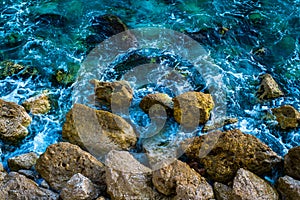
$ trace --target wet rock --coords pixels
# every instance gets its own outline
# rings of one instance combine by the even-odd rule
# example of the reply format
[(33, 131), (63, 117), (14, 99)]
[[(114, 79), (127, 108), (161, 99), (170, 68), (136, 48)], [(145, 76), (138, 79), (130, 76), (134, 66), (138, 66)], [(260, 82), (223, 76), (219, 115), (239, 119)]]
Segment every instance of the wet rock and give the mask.
[(104, 165), (94, 157), (90, 154), (84, 151), (77, 146), (66, 142), (62, 142), (56, 144), (50, 145), (44, 153), (40, 157), (37, 161), (36, 165), (36, 169), (40, 174), (49, 184), (52, 188), (59, 191), (66, 186), (68, 180), (75, 174), (80, 173), (91, 180), (91, 181), (99, 186), (102, 191), (106, 190), (104, 184), (105, 180), (104, 169)]
[(282, 129), (297, 128), (300, 124), (300, 113), (293, 107), (289, 105), (283, 105), (285, 106), (280, 106), (282, 107), (272, 109), (273, 114), (276, 116), (276, 120), (277, 120), (279, 124)]
[(228, 187), (228, 186), (221, 183), (215, 182), (214, 185), (214, 191), (216, 200), (231, 200), (232, 198), (232, 188)]
[(239, 119), (233, 118), (227, 118), (225, 119), (218, 119), (215, 121), (214, 122), (212, 125), (207, 124), (204, 126), (202, 131), (204, 132), (208, 132), (222, 127), (226, 125), (233, 124), (239, 121), (237, 120)]
[(270, 184), (256, 175), (249, 171), (245, 170), (241, 168), (237, 172), (237, 174), (234, 179), (233, 186), (233, 190), (234, 199), (247, 200), (277, 200), (280, 198), (279, 197), (275, 189), (272, 188)]
[(149, 113), (150, 108), (154, 108), (152, 107), (157, 104), (162, 106), (169, 115), (171, 115), (173, 110), (173, 103), (172, 98), (171, 98), (166, 94), (161, 93), (157, 93), (155, 94), (150, 94), (144, 97), (141, 101), (139, 105), (142, 110), (146, 113)]
[(69, 86), (75, 82), (76, 80), (78, 71), (80, 67), (80, 64), (71, 62), (69, 63), (67, 63), (67, 69), (57, 69), (51, 79), (53, 83), (58, 84), (64, 86)]
[(75, 104), (69, 112), (66, 117), (66, 121), (64, 125), (62, 134), (63, 138), (74, 144), (78, 145), (84, 149), (86, 149), (95, 156), (99, 159), (103, 159), (104, 157), (109, 151), (114, 149), (119, 150), (128, 150), (136, 144), (137, 139), (133, 129), (129, 123), (119, 116), (105, 111), (92, 109), (84, 105), (79, 104)]
[(20, 169), (22, 170), (18, 170), (18, 173), (25, 176), (30, 179), (35, 180), (39, 178), (39, 176), (37, 172), (30, 170), (24, 170)]
[(285, 172), (287, 175), (292, 177), (298, 180), (300, 180), (300, 145), (289, 150), (289, 152), (285, 155), (284, 160), (284, 166)]
[(106, 164), (106, 175), (107, 191), (112, 199), (157, 199), (162, 196), (153, 190), (153, 186), (151, 181), (152, 175), (152, 171), (148, 168), (137, 161), (129, 152), (123, 151), (118, 151), (112, 150), (107, 156), (105, 164)]
[(130, 106), (131, 102), (133, 98), (133, 91), (130, 86), (128, 82), (123, 80), (114, 82), (103, 82), (96, 80), (92, 80), (91, 82), (94, 86), (95, 95), (95, 99), (100, 105), (104, 105), (108, 107), (115, 113), (124, 113)]
[(2, 61), (4, 62), (0, 62), (0, 79), (5, 79), (6, 77), (10, 77), (16, 75), (20, 75), (20, 77), (25, 78), (29, 78), (29, 77), (37, 74), (38, 72), (36, 68), (32, 67), (26, 66), (9, 61)]
[(5, 170), (2, 163), (0, 161), (0, 172), (5, 172)]
[(24, 154), (14, 157), (8, 159), (8, 164), (9, 168), (13, 171), (17, 171), (21, 169), (26, 169), (28, 170), (32, 168), (35, 164), (37, 159), (38, 159), (38, 155), (36, 153), (32, 152)]
[(192, 169), (186, 164), (176, 159), (172, 164), (166, 165), (162, 168), (154, 172), (153, 171), (153, 176), (152, 181), (154, 185), (158, 191), (165, 195), (174, 195), (174, 199), (197, 199), (206, 200), (214, 198), (214, 194), (212, 188), (208, 183), (202, 176)]
[(276, 82), (270, 74), (265, 74), (260, 77), (261, 79), (261, 83), (257, 93), (258, 94), (258, 98), (262, 100), (271, 99), (277, 98), (283, 96), (284, 94), (281, 90)]
[(58, 195), (52, 191), (41, 188), (39, 188), (35, 182), (27, 178), (26, 177), (15, 172), (11, 172), (5, 176), (1, 184), (0, 185), (0, 199), (14, 199), (35, 200), (33, 199), (40, 200), (56, 200), (58, 199)]
[(207, 122), (210, 116), (210, 112), (213, 108), (214, 107), (214, 103), (211, 95), (210, 94), (206, 94), (199, 92), (187, 92), (178, 96), (173, 99), (174, 103), (174, 114), (175, 120), (179, 123), (184, 127), (189, 128), (194, 128), (198, 126), (199, 124), (203, 124)]
[(293, 200), (300, 199), (300, 181), (298, 180), (293, 179), (293, 178), (288, 176), (284, 176), (279, 178), (276, 185), (277, 185), (277, 189), (281, 195), (281, 198), (285, 200)]
[(67, 183), (66, 185), (62, 190), (60, 194), (61, 199), (66, 200), (75, 200), (73, 199), (80, 200), (94, 200), (98, 195), (96, 189), (93, 184), (89, 179), (82, 175), (83, 174), (78, 173), (73, 176), (72, 177)]
[(44, 94), (27, 99), (22, 105), (25, 109), (33, 114), (44, 114), (48, 112), (51, 108), (51, 106), (49, 98), (47, 94), (43, 93)]
[(42, 180), (41, 184), (40, 182), (40, 187), (47, 189), (51, 188), (50, 187), (48, 183), (44, 180)]
[(28, 115), (23, 107), (12, 102), (8, 102), (0, 99), (0, 138), (5, 141), (12, 142), (16, 142), (25, 137), (28, 133), (28, 131), (26, 127), (31, 123), (31, 117)]
[(242, 133), (241, 131), (236, 129), (231, 131), (223, 132), (211, 132), (206, 135), (192, 138), (187, 140), (182, 144), (182, 148), (185, 152), (189, 159), (194, 160), (203, 165), (208, 175), (215, 181), (223, 183), (226, 183), (232, 180), (235, 174), (239, 168), (245, 168), (259, 175), (269, 172), (271, 172), (272, 168), (281, 162), (282, 158), (272, 151), (273, 150), (254, 136)]

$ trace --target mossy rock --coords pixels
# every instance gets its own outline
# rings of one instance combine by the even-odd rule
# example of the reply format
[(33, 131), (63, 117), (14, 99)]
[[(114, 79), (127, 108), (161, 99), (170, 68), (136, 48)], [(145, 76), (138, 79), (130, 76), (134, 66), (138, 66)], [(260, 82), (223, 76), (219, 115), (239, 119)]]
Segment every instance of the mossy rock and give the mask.
[(70, 63), (68, 64), (68, 68), (67, 70), (63, 69), (58, 69), (56, 70), (53, 78), (55, 83), (61, 85), (68, 86), (72, 84), (76, 81), (77, 75), (77, 73), (80, 67), (80, 64), (74, 63)]
[(2, 61), (4, 62), (0, 62), (0, 79), (4, 79), (7, 77), (18, 75), (22, 78), (28, 78), (31, 76), (37, 75), (38, 74), (38, 70), (34, 67), (21, 65), (22, 64), (18, 64), (11, 61)]

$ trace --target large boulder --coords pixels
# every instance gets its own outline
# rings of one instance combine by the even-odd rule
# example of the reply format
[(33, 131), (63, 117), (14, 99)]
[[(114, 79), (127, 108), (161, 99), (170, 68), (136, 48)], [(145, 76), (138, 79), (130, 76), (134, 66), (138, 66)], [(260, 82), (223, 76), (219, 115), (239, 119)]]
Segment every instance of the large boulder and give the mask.
[(298, 180), (300, 180), (300, 145), (289, 150), (289, 152), (285, 155), (284, 160), (284, 166), (285, 172), (287, 175), (292, 177)]
[(24, 102), (23, 101), (22, 105), (25, 109), (33, 114), (44, 114), (48, 112), (51, 108), (50, 100), (49, 99), (48, 95), (43, 93), (44, 94), (38, 95), (40, 96), (35, 96), (28, 99)]
[(105, 164), (106, 164), (106, 174), (107, 192), (113, 200), (114, 199), (157, 199), (162, 196), (155, 191), (151, 181), (152, 175), (152, 170), (138, 162), (129, 152), (123, 151), (118, 151), (112, 150), (107, 156)]
[(273, 114), (276, 116), (276, 120), (277, 120), (279, 124), (282, 129), (297, 128), (300, 124), (300, 113), (293, 107), (289, 105), (283, 105), (285, 106), (280, 106), (282, 107), (272, 109)]
[(8, 164), (9, 168), (13, 171), (17, 171), (21, 169), (26, 169), (28, 170), (36, 164), (36, 160), (38, 159), (38, 155), (36, 153), (32, 152), (31, 152), (29, 153), (28, 153), (13, 157), (8, 159)]
[(27, 178), (26, 177), (15, 172), (10, 172), (12, 173), (7, 174), (1, 182), (0, 185), (0, 199), (11, 200), (43, 200), (57, 200), (59, 195), (49, 190), (41, 188), (39, 188), (35, 182)]
[(200, 124), (205, 124), (209, 119), (211, 110), (212, 110), (214, 106), (214, 102), (212, 97), (210, 94), (206, 94), (199, 92), (186, 92), (174, 98), (173, 97), (174, 107), (174, 117), (176, 121), (186, 128), (195, 128)]
[(87, 150), (99, 159), (104, 159), (104, 156), (111, 150), (129, 150), (130, 148), (135, 146), (137, 139), (134, 131), (131, 125), (119, 116), (106, 111), (100, 110), (95, 110), (84, 105), (80, 104), (75, 104), (71, 110), (68, 113), (66, 117), (66, 121), (63, 127), (62, 135), (63, 139), (67, 140), (72, 143), (78, 145), (82, 148)]
[(153, 106), (157, 104), (163, 107), (165, 110), (167, 114), (171, 115), (173, 110), (173, 103), (172, 98), (167, 95), (168, 94), (160, 93), (156, 93), (154, 94), (150, 94), (144, 97), (141, 101), (139, 105), (142, 110), (146, 113), (148, 114), (151, 107), (153, 110)]
[(208, 183), (202, 176), (192, 169), (186, 164), (176, 159), (172, 164), (166, 165), (162, 168), (158, 170), (153, 172), (153, 176), (152, 181), (157, 190), (163, 194), (169, 196), (174, 194), (174, 199), (180, 200), (181, 199), (193, 199), (198, 200), (196, 199), (206, 200), (214, 198), (214, 194), (212, 188)]
[(81, 174), (79, 173), (77, 174), (76, 174), (67, 182), (66, 187), (63, 188), (60, 194), (61, 199), (66, 200), (93, 200), (98, 196), (96, 188), (95, 188), (93, 183), (87, 178)]
[(16, 142), (25, 137), (28, 133), (28, 131), (26, 127), (31, 123), (31, 117), (28, 115), (23, 107), (17, 104), (12, 102), (8, 102), (1, 99), (0, 100), (0, 138), (5, 141), (12, 142)]
[(234, 199), (245, 200), (278, 200), (279, 198), (278, 194), (274, 188), (267, 182), (251, 172), (243, 169), (242, 168), (238, 170), (233, 183), (233, 191), (232, 189)]
[(287, 200), (293, 200), (300, 199), (300, 181), (298, 180), (293, 179), (293, 178), (288, 176), (284, 176), (279, 178), (276, 184), (277, 185), (277, 189), (281, 195), (282, 199)]
[(36, 169), (40, 174), (49, 184), (52, 188), (58, 191), (66, 187), (67, 183), (74, 174), (80, 173), (91, 180), (91, 181), (99, 186), (101, 190), (105, 190), (105, 172), (104, 165), (94, 157), (90, 154), (84, 151), (77, 146), (66, 142), (62, 142), (48, 146), (47, 150), (41, 155), (37, 161), (36, 165)]
[(270, 74), (266, 74), (261, 76), (261, 83), (258, 92), (258, 98), (262, 100), (277, 98), (283, 96), (284, 94), (281, 90), (276, 82)]
[(272, 149), (255, 137), (251, 135), (242, 133), (240, 130), (235, 129), (235, 130), (224, 132), (212, 132), (206, 135), (192, 138), (183, 142), (182, 147), (189, 159), (194, 160), (203, 165), (208, 175), (215, 181), (223, 183), (227, 183), (233, 179), (235, 174), (239, 168), (245, 168), (259, 175), (272, 171), (273, 167), (282, 161), (282, 158), (275, 153)]
[(130, 106), (131, 102), (133, 98), (133, 91), (128, 82), (123, 80), (114, 82), (104, 82), (93, 79), (91, 82), (94, 86), (95, 95), (95, 99), (100, 105), (104, 105), (111, 109), (114, 113), (121, 113), (126, 111)]

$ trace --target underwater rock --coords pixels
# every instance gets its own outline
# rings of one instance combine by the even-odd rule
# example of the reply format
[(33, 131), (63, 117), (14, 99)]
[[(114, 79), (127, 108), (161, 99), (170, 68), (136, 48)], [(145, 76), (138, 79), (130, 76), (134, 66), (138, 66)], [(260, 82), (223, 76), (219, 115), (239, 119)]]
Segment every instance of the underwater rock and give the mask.
[(36, 169), (39, 173), (47, 182), (54, 189), (58, 191), (66, 187), (67, 183), (74, 174), (80, 173), (91, 180), (94, 183), (100, 187), (101, 191), (105, 191), (106, 186), (104, 185), (105, 179), (105, 172), (104, 165), (94, 157), (90, 154), (84, 151), (77, 146), (66, 142), (62, 142), (48, 146), (47, 150), (41, 155), (37, 161), (36, 165)]
[(214, 185), (214, 190), (215, 196), (217, 200), (232, 200), (232, 188), (228, 187), (228, 186), (221, 183), (215, 182)]
[(157, 93), (155, 94), (150, 94), (144, 97), (141, 101), (139, 105), (142, 110), (146, 113), (148, 114), (150, 109), (153, 108), (151, 109), (155, 108), (153, 106), (157, 104), (162, 106), (169, 115), (171, 115), (173, 110), (173, 102), (171, 97), (170, 97), (166, 94), (161, 93)]
[(17, 104), (12, 102), (8, 102), (1, 99), (0, 100), (0, 138), (4, 141), (13, 142), (13, 143), (17, 142), (25, 137), (28, 133), (28, 131), (26, 127), (31, 123), (31, 117), (28, 115), (23, 107)]
[(158, 170), (153, 172), (153, 176), (152, 181), (156, 189), (163, 194), (168, 196), (175, 195), (172, 199), (177, 199), (175, 200), (184, 199), (197, 199), (206, 200), (214, 198), (214, 195), (212, 187), (209, 184), (203, 177), (194, 170), (190, 168), (187, 164), (182, 162), (176, 159), (172, 164), (166, 165)]
[(272, 47), (272, 51), (275, 56), (276, 54), (276, 57), (274, 56), (275, 59), (279, 59), (280, 58), (285, 59), (292, 55), (292, 54), (295, 50), (296, 46), (296, 40), (292, 37), (288, 35), (284, 35), (286, 36), (283, 36), (279, 42), (278, 42)]
[(0, 62), (0, 79), (5, 79), (6, 77), (10, 77), (15, 75), (19, 75), (22, 78), (29, 78), (29, 77), (37, 74), (38, 72), (36, 68), (22, 65), (9, 61), (4, 61)]
[(226, 125), (233, 124), (239, 121), (237, 120), (239, 119), (233, 118), (227, 118), (223, 119), (216, 119), (212, 125), (209, 125), (207, 124), (203, 127), (202, 131), (204, 132), (208, 132), (222, 127)]
[(153, 186), (151, 181), (152, 175), (152, 170), (138, 162), (129, 152), (123, 151), (117, 151), (113, 150), (107, 155), (105, 164), (106, 166), (106, 176), (107, 192), (112, 199), (162, 199), (163, 195), (161, 195), (153, 189)]
[(293, 178), (288, 176), (284, 176), (279, 178), (276, 184), (277, 187), (276, 187), (279, 192), (281, 195), (282, 199), (287, 200), (293, 200), (300, 199), (300, 181), (298, 180), (293, 179)]
[(243, 168), (251, 171), (259, 175), (272, 171), (273, 167), (281, 162), (282, 158), (275, 153), (271, 148), (252, 135), (242, 133), (240, 130), (235, 129), (230, 131), (222, 132), (219, 131), (215, 132), (211, 132), (207, 135), (191, 138), (182, 143), (182, 149), (190, 160), (194, 160), (203, 165), (207, 173), (212, 180), (223, 183), (227, 183), (233, 179), (238, 169)]
[(128, 150), (132, 147), (134, 147), (137, 141), (137, 138), (133, 129), (132, 126), (119, 116), (106, 111), (100, 110), (95, 110), (84, 105), (80, 104), (75, 104), (71, 110), (67, 113), (66, 117), (66, 121), (63, 127), (62, 135), (63, 139), (67, 140), (72, 143), (78, 145), (84, 149), (86, 149), (95, 156), (99, 159), (103, 159), (106, 154), (111, 150)]
[(68, 70), (60, 69), (56, 70), (54, 76), (52, 77), (52, 81), (57, 84), (65, 86), (69, 86), (75, 82), (76, 81), (77, 73), (80, 67), (80, 65), (72, 64), (73, 65), (69, 64), (70, 65)]
[(119, 113), (123, 111), (124, 113), (130, 106), (131, 102), (133, 98), (133, 91), (128, 82), (123, 80), (114, 82), (104, 82), (93, 79), (91, 82), (94, 86), (95, 96), (95, 100), (102, 105), (109, 107), (114, 113)]
[(44, 114), (48, 112), (51, 108), (50, 99), (49, 101), (49, 96), (45, 93), (42, 94), (38, 96), (32, 97), (28, 99), (24, 102), (23, 101), (22, 105), (25, 109), (33, 114)]
[(32, 152), (24, 154), (14, 157), (8, 159), (8, 165), (11, 171), (17, 171), (21, 169), (25, 169), (29, 170), (30, 169), (36, 164), (36, 160), (38, 159), (38, 155), (36, 153)]
[(277, 98), (283, 96), (284, 94), (281, 90), (278, 85), (270, 74), (265, 74), (260, 77), (261, 79), (261, 83), (257, 93), (258, 94), (258, 98), (262, 100)]
[(93, 200), (98, 196), (97, 191), (92, 182), (87, 178), (81, 174), (79, 173), (77, 173), (68, 181), (65, 187), (61, 190), (60, 197), (63, 200)]
[(272, 109), (273, 114), (276, 116), (276, 120), (277, 120), (279, 124), (282, 129), (297, 128), (300, 124), (300, 113), (293, 107), (289, 105), (283, 105), (285, 106), (280, 106), (282, 107)]
[(285, 155), (284, 160), (284, 166), (285, 172), (287, 175), (292, 177), (298, 180), (300, 180), (300, 145), (289, 150), (287, 154)]
[(196, 127), (200, 124), (205, 124), (209, 119), (211, 110), (212, 110), (214, 106), (214, 102), (212, 97), (210, 94), (206, 94), (199, 92), (186, 92), (174, 98), (173, 97), (174, 107), (174, 117), (176, 121), (186, 128), (194, 128)]
[(35, 23), (36, 23), (44, 25), (51, 25), (55, 27), (65, 27), (68, 21), (69, 20), (65, 17), (59, 14), (53, 13), (45, 13), (38, 15), (35, 19)]
[(242, 168), (238, 170), (233, 182), (233, 190), (232, 190), (234, 198), (232, 199), (247, 200), (253, 200), (251, 199), (260, 200), (278, 200), (279, 198), (278, 194), (274, 188), (266, 181), (249, 171)]
[(10, 172), (10, 173), (6, 175), (0, 184), (0, 199), (21, 199), (28, 200), (30, 199), (57, 200), (59, 195), (49, 190), (43, 188), (39, 188), (35, 182), (16, 172)]

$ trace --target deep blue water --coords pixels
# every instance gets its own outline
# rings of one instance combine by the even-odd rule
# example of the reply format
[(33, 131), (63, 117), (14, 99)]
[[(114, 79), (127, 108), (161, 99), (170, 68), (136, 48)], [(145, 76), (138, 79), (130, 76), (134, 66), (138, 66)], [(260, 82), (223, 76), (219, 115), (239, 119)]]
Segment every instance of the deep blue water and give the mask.
[[(33, 151), (39, 153), (44, 152), (47, 146), (61, 140), (61, 132), (66, 113), (70, 109), (74, 99), (74, 87), (69, 84), (56, 84), (52, 77), (59, 69), (71, 73), (84, 62), (91, 48), (85, 44), (85, 39), (94, 33), (90, 28), (93, 17), (108, 14), (118, 15), (131, 29), (150, 27), (165, 28), (193, 36), (198, 32), (202, 36), (197, 39), (218, 69), (218, 73), (209, 77), (213, 80), (222, 80), (222, 88), (226, 93), (225, 103), (227, 116), (239, 118), (239, 122), (235, 126), (244, 132), (254, 135), (270, 146), (278, 154), (283, 155), (291, 148), (300, 144), (300, 129), (283, 131), (278, 128), (275, 120), (267, 116), (271, 108), (286, 104), (290, 104), (300, 111), (300, 0), (246, 0), (242, 1), (232, 0), (189, 0), (185, 1), (175, 0), (143, 0), (139, 1), (123, 0), (111, 1), (107, 0), (95, 1), (73, 0), (36, 0), (32, 1), (10, 0), (2, 0), (0, 4), (0, 60), (10, 60), (27, 65), (36, 67), (39, 72), (39, 76), (26, 79), (18, 77), (10, 77), (0, 80), (0, 97), (5, 100), (12, 101), (20, 104), (26, 99), (43, 90), (49, 90), (53, 104), (53, 108), (48, 114), (33, 116), (33, 121), (29, 128), (29, 134), (19, 145), (15, 146), (0, 143), (2, 160), (26, 152)], [(284, 97), (268, 101), (259, 101), (255, 95), (259, 84), (259, 75), (267, 72), (272, 75), (285, 93)], [(136, 106), (142, 96), (154, 90), (168, 92), (156, 85), (155, 87), (139, 88), (135, 94), (136, 100), (132, 103)], [(147, 116), (143, 115), (139, 109), (131, 111), (131, 118), (142, 125), (148, 125)], [(178, 64), (184, 66), (184, 62), (173, 55), (167, 55), (169, 61), (160, 61), (165, 66)], [(189, 71), (190, 82), (195, 84), (192, 89), (205, 90), (205, 86), (197, 89), (198, 73)], [(146, 50), (145, 56), (155, 57), (166, 56), (165, 52), (152, 53)], [(98, 79), (109, 80), (107, 74), (101, 74)], [(265, 48), (264, 54), (258, 54), (257, 49)], [(45, 20), (40, 16), (46, 16), (50, 21)], [(173, 124), (171, 130), (179, 128)], [(185, 88), (180, 91), (189, 90)]]

